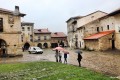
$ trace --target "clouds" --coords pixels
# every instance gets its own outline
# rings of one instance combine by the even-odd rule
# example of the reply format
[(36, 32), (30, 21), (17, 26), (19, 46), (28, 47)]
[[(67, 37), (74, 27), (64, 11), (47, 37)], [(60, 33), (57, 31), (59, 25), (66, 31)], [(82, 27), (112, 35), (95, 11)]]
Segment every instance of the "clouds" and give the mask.
[(56, 32), (57, 31), (62, 31), (66, 33), (67, 29), (67, 27), (65, 21), (69, 18), (73, 16), (77, 16), (79, 15), (83, 16), (88, 14), (94, 11), (98, 10), (102, 10), (106, 12), (110, 12), (114, 10), (115, 9), (120, 7), (120, 0), (1, 0), (0, 3), (0, 7), (3, 8), (7, 9), (14, 10), (14, 6), (16, 5), (20, 6), (20, 11), (27, 14), (28, 15), (24, 17), (23, 21), (34, 22), (35, 24), (35, 28), (49, 28), (51, 32), (52, 31)]

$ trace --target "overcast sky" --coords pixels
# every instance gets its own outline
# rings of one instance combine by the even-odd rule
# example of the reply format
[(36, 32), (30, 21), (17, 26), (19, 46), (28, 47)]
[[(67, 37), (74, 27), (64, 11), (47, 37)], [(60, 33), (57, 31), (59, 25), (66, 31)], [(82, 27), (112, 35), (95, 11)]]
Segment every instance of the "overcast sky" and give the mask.
[(116, 10), (116, 9), (120, 8), (120, 0), (0, 0), (0, 8), (6, 8), (4, 9), (14, 10), (15, 5), (19, 6), (20, 8), (20, 12), (27, 14), (27, 15), (21, 20), (27, 22), (31, 22), (35, 23), (34, 27), (38, 29), (41, 28), (48, 28), (50, 31), (55, 32), (67, 32), (67, 27), (66, 22), (70, 17), (77, 16), (84, 16), (93, 12), (99, 10), (109, 13), (112, 11)]

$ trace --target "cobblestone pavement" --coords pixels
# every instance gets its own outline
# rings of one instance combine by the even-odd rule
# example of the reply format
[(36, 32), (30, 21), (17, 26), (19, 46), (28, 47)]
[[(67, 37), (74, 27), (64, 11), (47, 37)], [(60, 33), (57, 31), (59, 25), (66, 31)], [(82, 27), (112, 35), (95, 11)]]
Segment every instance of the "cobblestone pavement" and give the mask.
[[(90, 68), (91, 69), (101, 72), (108, 74), (114, 75), (118, 75), (116, 76), (120, 75), (120, 51), (109, 51), (103, 52), (87, 51), (83, 51), (82, 55), (83, 57), (82, 62), (81, 60), (82, 67)], [(23, 52), (23, 57), (9, 58), (0, 58), (0, 63), (4, 63), (2, 64), (7, 63), (19, 62), (38, 61), (54, 61), (55, 63), (55, 51), (52, 51), (52, 49), (46, 49), (43, 54), (30, 54), (27, 52)], [(77, 53), (75, 53), (75, 50), (72, 50), (68, 48), (67, 50), (71, 53), (68, 56), (68, 64), (70, 64), (78, 66), (77, 57)], [(63, 62), (63, 54), (62, 56), (62, 64)]]

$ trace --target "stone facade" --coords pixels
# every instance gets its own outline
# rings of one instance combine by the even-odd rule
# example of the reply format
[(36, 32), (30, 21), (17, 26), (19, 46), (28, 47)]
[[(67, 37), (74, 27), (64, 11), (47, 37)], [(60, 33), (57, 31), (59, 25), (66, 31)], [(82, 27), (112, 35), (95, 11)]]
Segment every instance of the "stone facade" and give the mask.
[(66, 21), (67, 23), (67, 31), (68, 37), (67, 35), (68, 45), (72, 48), (78, 48), (78, 43), (77, 45), (78, 41), (76, 40), (78, 40), (77, 27), (77, 20), (83, 17), (81, 16), (75, 16), (77, 17), (72, 17)]
[[(93, 33), (91, 34), (95, 34), (95, 31), (97, 31), (97, 29), (96, 24), (99, 28), (99, 32), (103, 31), (114, 30), (115, 30), (115, 32), (113, 36), (112, 37), (113, 40), (111, 40), (115, 42), (112, 43), (112, 48), (113, 46), (117, 49), (120, 49), (120, 26), (119, 28), (120, 24), (120, 14), (117, 12), (120, 12), (120, 10), (118, 10), (116, 11), (111, 13), (107, 15), (96, 20), (91, 23), (90, 22), (87, 26), (86, 24), (87, 29), (89, 29), (88, 31), (89, 33), (86, 33), (86, 35), (90, 36), (91, 35), (90, 32), (91, 32)], [(105, 44), (110, 46), (108, 47), (105, 46), (105, 48), (102, 44), (100, 49), (100, 51), (102, 47), (103, 49), (101, 50), (106, 50), (106, 48), (109, 49), (111, 49), (111, 43), (106, 42), (108, 43)], [(96, 30), (91, 31), (90, 30), (92, 30), (94, 28), (95, 29), (96, 27)], [(92, 28), (90, 27), (91, 25), (92, 27)], [(105, 41), (103, 40), (102, 40), (103, 42)], [(114, 13), (116, 14), (113, 14)]]
[(98, 39), (85, 40), (86, 49), (90, 50), (103, 51), (108, 49), (112, 49), (112, 37), (113, 33), (102, 37)]
[[(116, 30), (115, 37), (115, 47), (120, 50), (120, 13), (117, 13), (119, 14), (114, 15), (115, 21), (115, 32)], [(118, 11), (120, 12), (120, 10)]]
[[(94, 12), (85, 16), (82, 18), (78, 19), (77, 24), (77, 34), (79, 35), (78, 38), (78, 47), (83, 49), (84, 47), (85, 49), (85, 44), (83, 38), (92, 34), (97, 33), (97, 29), (95, 29), (99, 26), (99, 22), (98, 24), (99, 21), (95, 21), (96, 20), (100, 18), (101, 17), (105, 16), (107, 13), (101, 11), (98, 11)], [(95, 22), (93, 22), (94, 20)]]
[(28, 22), (22, 22), (21, 25), (21, 32), (22, 30), (21, 39), (22, 43), (21, 46), (24, 47), (25, 51), (26, 50), (30, 47), (28, 46), (34, 46), (34, 23)]
[(56, 33), (51, 33), (51, 47), (54, 48), (59, 46), (63, 47), (67, 47), (68, 46), (67, 37), (63, 32), (54, 32)]
[(19, 12), (19, 7), (17, 6), (15, 6), (15, 11), (12, 11), (4, 9), (0, 9), (0, 48), (1, 48), (0, 50), (4, 50), (2, 51), (0, 51), (1, 52), (0, 54), (16, 54), (18, 53), (20, 48), (21, 48), (21, 39), (20, 41), (21, 33), (21, 17), (25, 16), (26, 15)]
[(35, 29), (34, 32), (34, 36), (35, 46), (37, 46), (41, 48), (50, 48), (51, 46), (51, 31), (50, 33), (48, 29)]

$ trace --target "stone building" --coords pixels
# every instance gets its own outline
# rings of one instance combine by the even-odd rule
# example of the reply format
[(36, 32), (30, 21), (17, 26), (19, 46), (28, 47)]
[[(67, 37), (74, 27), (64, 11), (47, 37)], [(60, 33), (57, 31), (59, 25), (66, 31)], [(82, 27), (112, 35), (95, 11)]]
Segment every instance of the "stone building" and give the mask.
[(115, 30), (111, 30), (107, 31), (103, 31), (92, 35), (86, 38), (84, 38), (86, 49), (91, 50), (101, 51), (109, 49), (114, 48), (114, 45), (112, 44), (114, 44), (112, 39), (114, 34)]
[(51, 46), (51, 32), (47, 29), (34, 29), (34, 39), (35, 45), (41, 48), (50, 48)]
[(51, 47), (54, 48), (60, 46), (64, 47), (68, 46), (67, 38), (67, 34), (66, 36), (63, 32), (54, 32), (56, 33), (51, 33)]
[[(120, 24), (120, 9), (117, 10), (112, 12), (94, 21), (86, 26), (87, 30), (88, 29), (88, 26), (89, 28), (88, 32), (91, 32), (89, 31), (93, 29), (90, 27), (92, 25), (93, 25), (94, 32), (96, 31), (96, 33), (89, 34), (89, 33), (86, 34), (88, 35), (84, 38), (85, 42), (87, 48), (97, 50), (102, 50), (113, 49), (117, 48), (115, 49), (120, 49), (120, 27), (119, 28)], [(95, 45), (98, 47), (94, 47), (92, 43), (95, 43), (98, 42), (99, 43)], [(106, 33), (106, 35), (102, 36), (100, 36), (101, 34), (102, 33)], [(93, 39), (97, 37), (98, 35), (99, 37), (100, 38), (95, 39)], [(96, 24), (92, 24), (95, 23), (97, 22), (97, 26), (96, 28)], [(111, 33), (109, 33), (110, 31)], [(108, 32), (109, 34), (107, 34)], [(96, 40), (96, 42), (94, 41)]]
[(95, 12), (94, 12), (85, 16), (82, 16), (72, 17), (66, 21), (67, 23), (67, 29), (68, 33), (67, 31), (68, 35), (68, 43), (70, 47), (75, 48), (84, 48), (85, 46), (84, 39), (82, 39), (86, 36), (84, 36), (86, 31), (85, 26), (87, 24), (103, 16), (107, 14), (107, 13), (101, 11), (97, 11)]
[(21, 36), (22, 45), (21, 46), (25, 49), (23, 50), (28, 50), (29, 47), (34, 45), (34, 23), (28, 22), (21, 22), (22, 33)]
[(20, 40), (21, 34), (21, 17), (23, 17), (26, 15), (24, 14), (19, 12), (19, 7), (17, 6), (15, 6), (15, 10), (13, 11), (5, 9), (0, 8), (0, 54), (1, 56), (5, 54), (14, 54), (18, 53), (21, 47), (21, 45), (22, 41)]
[[(92, 22), (106, 15), (107, 15), (107, 13), (100, 11), (96, 11), (92, 13), (87, 15), (82, 18), (78, 19), (77, 23), (78, 21), (77, 28), (78, 42), (77, 40), (78, 44), (78, 47), (81, 48), (85, 48), (84, 38), (89, 35), (95, 33), (97, 33), (96, 29), (93, 27), (95, 25), (96, 28), (98, 26), (98, 22), (92, 23), (90, 22)], [(90, 23), (91, 23), (91, 24), (90, 25)], [(87, 26), (88, 26), (88, 27), (87, 28)]]
[(77, 31), (77, 25), (78, 21), (77, 20), (83, 17), (81, 16), (75, 16), (77, 17), (72, 17), (66, 21), (67, 25), (67, 31), (68, 37), (67, 35), (68, 45), (72, 48), (77, 48), (78, 47), (77, 38), (78, 40)]

